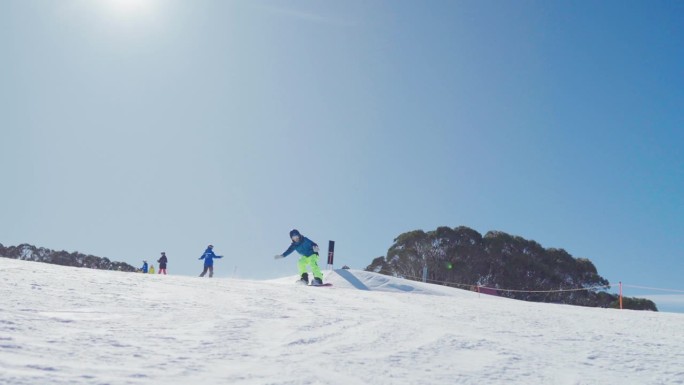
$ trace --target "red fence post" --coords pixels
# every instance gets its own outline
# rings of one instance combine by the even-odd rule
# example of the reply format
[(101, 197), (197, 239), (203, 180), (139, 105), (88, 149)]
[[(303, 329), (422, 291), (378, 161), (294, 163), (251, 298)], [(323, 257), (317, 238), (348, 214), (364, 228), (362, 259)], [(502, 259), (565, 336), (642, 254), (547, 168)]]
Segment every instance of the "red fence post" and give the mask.
[(619, 285), (619, 307), (622, 311), (623, 307), (623, 296), (622, 283), (620, 280)]

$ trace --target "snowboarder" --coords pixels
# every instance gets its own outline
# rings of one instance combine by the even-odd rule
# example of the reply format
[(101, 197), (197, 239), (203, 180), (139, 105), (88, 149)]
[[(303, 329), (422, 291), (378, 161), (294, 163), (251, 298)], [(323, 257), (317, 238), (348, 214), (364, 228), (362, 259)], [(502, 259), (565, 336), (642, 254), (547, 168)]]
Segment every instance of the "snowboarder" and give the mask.
[(318, 245), (306, 237), (302, 236), (298, 230), (294, 229), (290, 233), (290, 237), (292, 242), (286, 251), (281, 254), (274, 257), (276, 259), (284, 258), (296, 250), (301, 256), (298, 262), (298, 269), (301, 277), (299, 282), (309, 285), (307, 266), (310, 266), (314, 277), (311, 284), (316, 286), (324, 284), (322, 281), (323, 275), (318, 265), (319, 254), (318, 256), (319, 249)]
[(208, 246), (203, 255), (198, 259), (204, 259), (204, 269), (200, 276), (200, 277), (204, 277), (208, 270), (209, 273), (209, 278), (213, 277), (213, 258), (221, 258), (224, 256), (218, 256), (214, 254), (213, 249), (213, 245), (208, 245)]
[(141, 268), (141, 272), (146, 274), (147, 272), (148, 274), (148, 265), (147, 261), (143, 260), (143, 264)]
[(159, 265), (159, 269), (158, 274), (162, 274), (162, 271), (165, 276), (167, 273), (166, 269), (168, 260), (165, 254), (165, 252), (161, 252), (161, 256), (159, 260), (158, 261)]

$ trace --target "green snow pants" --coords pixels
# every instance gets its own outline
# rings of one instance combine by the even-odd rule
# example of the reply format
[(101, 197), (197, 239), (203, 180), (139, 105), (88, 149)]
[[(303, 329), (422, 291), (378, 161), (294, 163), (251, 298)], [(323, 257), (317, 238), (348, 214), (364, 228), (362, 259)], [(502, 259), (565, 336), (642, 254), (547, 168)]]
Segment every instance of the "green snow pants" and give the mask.
[(307, 271), (307, 265), (311, 265), (311, 270), (314, 276), (314, 277), (322, 279), (323, 275), (318, 264), (319, 254), (313, 254), (310, 256), (301, 256), (298, 262), (298, 267), (300, 276)]

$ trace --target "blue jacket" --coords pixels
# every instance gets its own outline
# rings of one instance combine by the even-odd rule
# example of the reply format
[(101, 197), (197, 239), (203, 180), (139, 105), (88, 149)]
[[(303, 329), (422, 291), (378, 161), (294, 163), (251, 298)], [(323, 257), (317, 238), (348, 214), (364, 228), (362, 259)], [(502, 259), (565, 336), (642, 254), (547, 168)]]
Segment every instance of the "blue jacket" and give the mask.
[(207, 248), (204, 253), (199, 259), (204, 259), (204, 266), (213, 266), (213, 258), (222, 258), (222, 256), (216, 256), (211, 248)]
[(286, 257), (294, 251), (296, 251), (300, 254), (307, 257), (318, 253), (314, 249), (314, 247), (318, 248), (318, 245), (309, 239), (303, 236), (300, 236), (300, 240), (297, 242), (293, 241), (289, 247), (282, 255)]
[(147, 262), (144, 262), (142, 267), (141, 270), (144, 273), (148, 273), (148, 266)]

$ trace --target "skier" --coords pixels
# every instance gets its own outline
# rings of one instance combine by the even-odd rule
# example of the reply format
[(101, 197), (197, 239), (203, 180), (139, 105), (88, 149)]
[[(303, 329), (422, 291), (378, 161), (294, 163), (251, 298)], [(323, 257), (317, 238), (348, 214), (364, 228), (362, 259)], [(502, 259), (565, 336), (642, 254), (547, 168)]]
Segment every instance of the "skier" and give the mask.
[(149, 270), (149, 274), (155, 274), (155, 272), (154, 265), (150, 265)]
[(208, 245), (208, 246), (203, 255), (198, 259), (204, 259), (204, 269), (200, 276), (200, 277), (204, 277), (208, 270), (209, 273), (209, 278), (213, 277), (213, 258), (221, 258), (224, 256), (218, 256), (214, 254), (213, 249), (213, 245)]
[(166, 269), (168, 260), (165, 254), (165, 252), (161, 252), (161, 256), (159, 260), (158, 261), (159, 265), (159, 269), (158, 274), (162, 274), (162, 271), (165, 276), (167, 273)]
[(319, 249), (318, 245), (306, 237), (302, 236), (298, 230), (294, 229), (290, 233), (290, 237), (292, 242), (286, 251), (281, 254), (274, 257), (276, 259), (284, 258), (296, 250), (301, 256), (298, 262), (298, 269), (301, 277), (300, 282), (304, 284), (309, 284), (307, 269), (307, 265), (310, 265), (314, 278), (311, 283), (313, 286), (323, 285), (322, 279), (323, 275), (318, 265), (319, 254), (318, 256)]
[(146, 274), (147, 272), (148, 274), (148, 264), (146, 260), (143, 260), (143, 266), (141, 268), (141, 272)]

